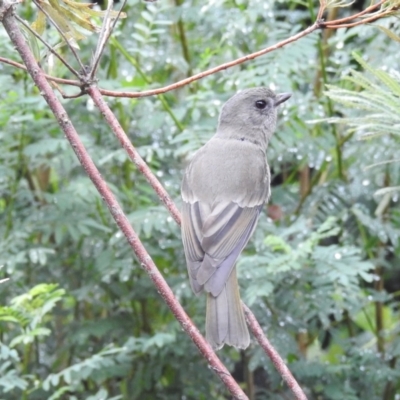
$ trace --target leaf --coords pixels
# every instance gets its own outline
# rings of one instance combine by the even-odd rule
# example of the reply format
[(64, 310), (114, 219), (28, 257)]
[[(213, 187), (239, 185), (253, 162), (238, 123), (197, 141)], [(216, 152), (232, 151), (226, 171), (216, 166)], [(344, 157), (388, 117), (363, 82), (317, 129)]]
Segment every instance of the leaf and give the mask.
[[(103, 17), (108, 13), (105, 11), (99, 11), (91, 9), (95, 5), (91, 3), (81, 3), (70, 0), (38, 0), (40, 5), (50, 17), (64, 35), (67, 41), (74, 47), (78, 49), (79, 47), (77, 42), (85, 38), (85, 36), (76, 29), (75, 25), (81, 29), (91, 32), (100, 32), (100, 27), (92, 22), (92, 17)], [(39, 9), (36, 21), (32, 24), (32, 28), (39, 34), (43, 34), (47, 17)], [(115, 19), (118, 15), (118, 11), (111, 11), (108, 16)], [(122, 12), (120, 14), (120, 18), (126, 18), (126, 14)]]
[(377, 191), (373, 194), (377, 196), (382, 196), (386, 194), (391, 193), (399, 192), (400, 190), (400, 186), (390, 186), (392, 187), (388, 187), (377, 190)]
[(31, 24), (32, 29), (37, 33), (42, 36), (44, 32), (46, 27), (46, 15), (40, 10), (38, 10), (37, 17), (35, 21)]
[(390, 38), (395, 41), (400, 42), (400, 37), (394, 33), (394, 32), (387, 28), (383, 26), (379, 25), (371, 25), (378, 28), (382, 31)]

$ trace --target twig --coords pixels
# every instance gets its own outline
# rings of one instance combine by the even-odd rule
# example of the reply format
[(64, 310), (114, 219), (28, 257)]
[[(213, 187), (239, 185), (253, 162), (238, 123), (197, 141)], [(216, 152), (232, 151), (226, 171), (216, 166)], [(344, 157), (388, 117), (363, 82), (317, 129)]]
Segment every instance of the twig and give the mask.
[[(50, 75), (46, 74), (44, 74), (47, 80), (48, 80), (62, 84), (70, 85), (79, 87), (82, 86), (82, 83), (78, 81), (54, 77)], [(0, 62), (6, 64), (10, 65), (17, 68), (27, 71), (27, 69), (24, 65), (9, 59), (2, 57), (0, 57)]]
[(303, 31), (271, 46), (264, 49), (220, 65), (164, 87), (140, 92), (114, 91), (103, 89), (99, 89), (104, 96), (131, 98), (136, 98), (157, 95), (171, 91), (187, 85), (193, 82), (226, 69), (239, 65), (245, 62), (256, 58), (283, 47), (304, 37), (317, 30), (322, 28), (327, 29), (337, 29), (350, 27), (368, 23), (389, 15), (399, 9), (399, 6), (392, 6), (388, 9), (384, 11), (380, 11), (368, 17), (354, 23), (342, 24), (345, 22), (353, 20), (361, 17), (384, 4), (388, 0), (380, 0), (379, 2), (358, 13), (348, 17), (337, 20), (329, 21), (324, 22), (321, 18), (326, 7), (321, 5), (317, 15), (318, 17), (315, 23)]
[(308, 400), (305, 394), (288, 368), (283, 360), (278, 353), (265, 336), (263, 331), (256, 318), (249, 308), (242, 302), (243, 307), (245, 312), (246, 320), (252, 332), (260, 345), (264, 350), (269, 357), (280, 374), (294, 395), (297, 400)]
[(106, 203), (115, 221), (125, 236), (129, 244), (143, 267), (149, 275), (161, 295), (185, 331), (191, 338), (235, 399), (244, 400), (248, 399), (242, 390), (187, 315), (159, 271), (123, 212), (119, 204), (87, 152), (80, 138), (61, 103), (60, 103), (26, 43), (13, 15), (13, 7), (9, 0), (3, 0), (2, 7), (0, 5), (0, 16), (3, 15), (3, 24), (12, 42), (23, 59), (28, 71), (56, 118), (60, 126), (89, 177)]
[(0, 62), (7, 64), (12, 66), (26, 71), (27, 69), (24, 65), (12, 60), (2, 57), (0, 57)]
[[(335, 24), (340, 24), (359, 18), (364, 15), (378, 8), (387, 0), (380, 0), (379, 2), (368, 7), (364, 10), (356, 14), (350, 16), (335, 20)], [(334, 22), (332, 21), (327, 21), (330, 22)]]
[(322, 25), (324, 28), (331, 29), (348, 28), (357, 26), (373, 22), (386, 16), (388, 16), (396, 11), (400, 8), (400, 6), (397, 6), (383, 12), (377, 13), (369, 17), (353, 23), (344, 24), (340, 24), (336, 25), (336, 21), (331, 21), (327, 23), (322, 22)]
[(302, 31), (297, 34), (264, 49), (248, 55), (239, 58), (233, 61), (228, 62), (199, 73), (170, 85), (161, 88), (138, 92), (122, 92), (100, 89), (100, 91), (103, 95), (117, 97), (137, 98), (156, 95), (168, 92), (184, 86), (203, 78), (221, 71), (241, 64), (245, 62), (259, 57), (300, 39), (321, 28), (321, 23), (318, 21), (311, 26)]
[(104, 100), (98, 88), (93, 84), (87, 88), (87, 92), (97, 106), (115, 135), (127, 153), (130, 158), (152, 187), (160, 199), (165, 205), (176, 222), (180, 225), (181, 221), (181, 217), (179, 211), (167, 192), (134, 147), (108, 105)]
[(109, 19), (109, 15), (112, 9), (113, 4), (114, 4), (113, 0), (109, 0), (109, 3), (107, 8), (107, 12), (104, 18), (95, 53), (91, 67), (91, 71), (88, 73), (90, 81), (94, 79), (101, 57), (104, 51), (106, 45), (121, 15), (122, 11), (126, 4), (128, 0), (124, 0), (115, 19), (110, 28)]
[(16, 14), (16, 19), (38, 39), (47, 47), (50, 52), (54, 55), (69, 69), (71, 73), (78, 77), (79, 77), (79, 73), (58, 53), (54, 50), (52, 46), (43, 39), (37, 32), (33, 30), (31, 26), (28, 24), (21, 18), (17, 15)]
[(80, 66), (83, 75), (85, 71), (85, 67), (76, 51), (62, 30), (57, 24), (47, 11), (43, 9), (37, 0), (32, 0), (36, 7), (45, 14), (48, 19), (56, 29), (64, 40), (69, 48), (71, 52), (72, 52)]
[[(373, 13), (368, 16), (364, 16), (374, 10), (382, 6), (388, 0), (381, 0), (375, 4), (370, 6), (366, 9), (352, 16), (344, 18), (338, 20), (328, 21), (322, 21), (321, 24), (322, 27), (328, 29), (334, 29), (347, 28), (369, 23), (390, 15), (393, 14), (400, 9), (400, 5), (397, 4), (391, 5), (386, 9), (381, 9)], [(360, 20), (351, 23), (350, 21), (360, 18), (361, 17), (365, 17)]]

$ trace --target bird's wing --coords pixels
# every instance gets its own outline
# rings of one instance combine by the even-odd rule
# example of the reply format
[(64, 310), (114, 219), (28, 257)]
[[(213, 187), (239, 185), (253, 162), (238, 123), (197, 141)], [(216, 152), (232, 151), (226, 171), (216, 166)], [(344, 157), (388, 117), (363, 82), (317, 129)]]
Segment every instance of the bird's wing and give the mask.
[(221, 292), (241, 252), (246, 245), (256, 226), (263, 204), (253, 207), (241, 207), (232, 201), (228, 203), (219, 203), (204, 222), (203, 227), (203, 239), (201, 243), (205, 254), (203, 261), (199, 269), (196, 277), (199, 284), (204, 285), (204, 289), (216, 296)]
[(183, 201), (182, 214), (182, 234), (188, 268), (192, 287), (195, 293), (199, 293), (203, 288), (215, 296), (221, 292), (235, 264), (236, 260), (247, 243), (256, 226), (257, 221), (265, 200), (255, 207), (241, 207), (233, 202), (219, 202), (212, 209), (206, 204), (197, 201), (193, 203)]
[(182, 211), (182, 219), (181, 226), (182, 236), (186, 259), (190, 281), (193, 291), (197, 294), (202, 291), (202, 286), (197, 283), (196, 276), (204, 257), (204, 251), (201, 244), (202, 237), (202, 225), (203, 225), (199, 201), (192, 204), (183, 200)]
[[(238, 149), (233, 141), (222, 141), (218, 139), (211, 139), (203, 148), (198, 151), (186, 171), (183, 179), (181, 191), (183, 203), (182, 212), (182, 233), (188, 269), (192, 287), (195, 293), (199, 293), (203, 289), (217, 296), (222, 290), (235, 264), (236, 260), (247, 243), (255, 228), (261, 210), (269, 195), (269, 172), (266, 162), (264, 153), (253, 146), (245, 143)], [(224, 149), (224, 158), (219, 152)]]

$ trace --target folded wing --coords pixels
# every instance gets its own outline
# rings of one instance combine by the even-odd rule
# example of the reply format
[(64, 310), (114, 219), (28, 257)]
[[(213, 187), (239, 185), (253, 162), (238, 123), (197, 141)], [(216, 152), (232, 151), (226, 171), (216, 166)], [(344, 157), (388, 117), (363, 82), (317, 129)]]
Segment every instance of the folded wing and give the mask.
[(260, 212), (265, 200), (261, 199), (260, 204), (253, 207), (242, 207), (232, 201), (220, 202), (212, 206), (196, 201), (192, 203), (184, 202), (182, 212), (182, 230), (183, 240), (191, 284), (195, 293), (200, 293), (203, 289), (216, 297), (222, 290), (233, 268), (238, 257), (250, 238), (256, 226)]

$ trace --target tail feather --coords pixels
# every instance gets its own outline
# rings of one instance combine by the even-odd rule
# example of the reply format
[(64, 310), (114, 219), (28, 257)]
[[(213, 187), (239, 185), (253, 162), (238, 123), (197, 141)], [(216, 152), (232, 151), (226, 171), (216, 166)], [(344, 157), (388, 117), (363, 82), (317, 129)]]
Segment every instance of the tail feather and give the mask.
[(250, 343), (250, 338), (246, 323), (242, 306), (240, 296), (236, 272), (236, 267), (234, 267), (223, 289), (219, 295), (215, 297), (208, 292), (207, 297), (206, 336), (207, 340), (216, 351), (221, 348), (226, 344), (239, 348), (244, 349), (248, 347)]

